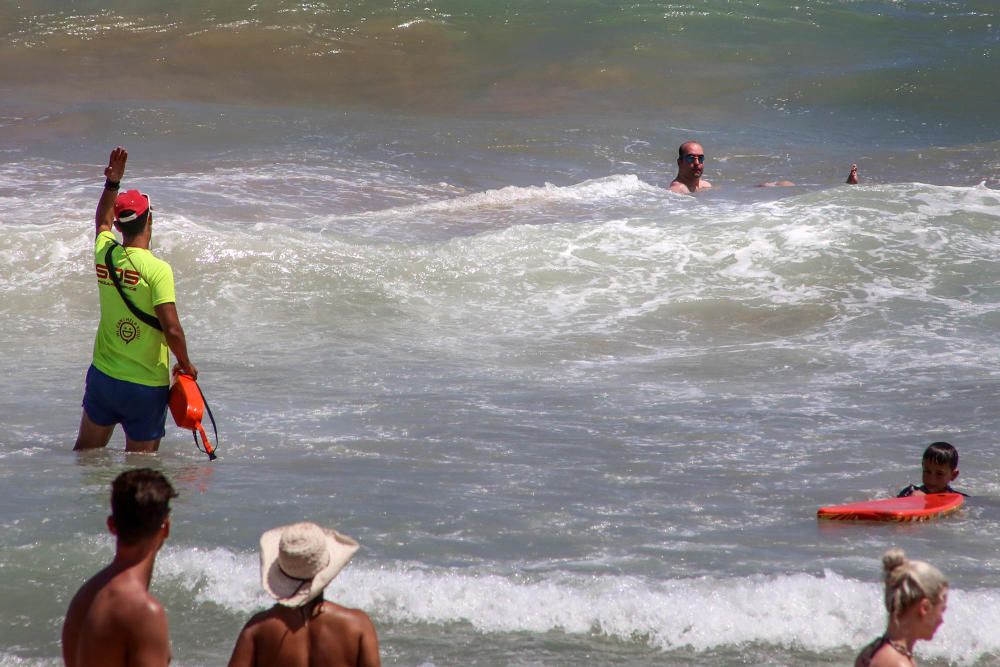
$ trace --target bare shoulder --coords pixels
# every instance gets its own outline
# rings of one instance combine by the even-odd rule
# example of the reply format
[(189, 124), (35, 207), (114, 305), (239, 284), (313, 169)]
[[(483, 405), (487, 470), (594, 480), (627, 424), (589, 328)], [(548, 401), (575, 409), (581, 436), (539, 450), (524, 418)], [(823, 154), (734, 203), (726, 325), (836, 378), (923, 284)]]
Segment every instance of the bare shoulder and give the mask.
[(89, 582), (76, 596), (70, 606), (63, 632), (63, 649), (65, 662), (72, 667), (110, 666), (129, 664), (166, 666), (170, 658), (168, 623), (164, 608), (145, 588), (126, 577), (97, 578)]
[(168, 626), (166, 613), (161, 603), (147, 591), (142, 591), (142, 594), (132, 594), (125, 596), (119, 596), (113, 607), (115, 619), (119, 626), (126, 629), (126, 634), (131, 635), (141, 642), (167, 642)]
[[(885, 644), (878, 649), (871, 658), (870, 662), (863, 663), (864, 667), (912, 667), (912, 664), (908, 658), (887, 644)], [(854, 664), (858, 667), (863, 664), (860, 660)]]
[(913, 663), (906, 657), (895, 650), (891, 649), (881, 651), (876, 655), (871, 663), (870, 667), (912, 667)]
[(77, 618), (88, 625), (96, 622), (118, 624), (130, 627), (142, 622), (151, 622), (166, 619), (165, 611), (160, 603), (146, 588), (129, 577), (121, 574), (112, 575), (103, 571), (86, 582), (76, 594), (70, 604), (66, 620)]
[(161, 603), (151, 594), (144, 590), (142, 596), (137, 595), (132, 598), (131, 613), (136, 618), (140, 620), (151, 621), (166, 620), (166, 613)]
[(698, 185), (698, 190), (709, 189), (713, 187), (711, 183), (705, 179), (701, 179)]
[(690, 194), (691, 192), (687, 185), (677, 180), (674, 180), (669, 187), (668, 190), (672, 192), (684, 194)]
[(355, 659), (349, 661), (361, 667), (381, 667), (379, 642), (376, 630), (369, 616), (361, 610), (344, 607), (334, 603), (324, 602), (320, 617), (326, 617), (330, 627), (336, 628), (335, 633), (343, 637), (350, 637), (358, 652)]
[(277, 606), (258, 612), (248, 620), (241, 630), (241, 634), (252, 635), (268, 624), (269, 622), (273, 624), (282, 622), (281, 613), (283, 609)]
[[(289, 619), (281, 615), (284, 610), (276, 606), (259, 612), (250, 618), (240, 630), (237, 640), (237, 651), (241, 645), (251, 646), (262, 638), (270, 636), (281, 636), (289, 630)], [(243, 663), (235, 663), (231, 661), (230, 665)]]
[(330, 614), (332, 618), (337, 620), (343, 623), (348, 624), (360, 631), (364, 631), (373, 628), (373, 624), (368, 615), (363, 610), (346, 607), (327, 601), (323, 603), (322, 611), (324, 615)]

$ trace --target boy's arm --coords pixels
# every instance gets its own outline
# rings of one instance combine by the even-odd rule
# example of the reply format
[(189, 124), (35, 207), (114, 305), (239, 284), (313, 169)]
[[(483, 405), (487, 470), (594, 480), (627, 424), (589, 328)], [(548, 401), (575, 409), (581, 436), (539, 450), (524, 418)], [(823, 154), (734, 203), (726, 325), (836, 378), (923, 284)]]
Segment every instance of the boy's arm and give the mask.
[[(104, 231), (111, 231), (114, 219), (114, 204), (119, 190), (105, 187), (99, 201), (96, 213), (96, 226), (95, 237)], [(117, 147), (110, 153), (109, 163), (104, 172), (107, 181), (119, 183), (124, 175), (128, 153), (123, 147)]]

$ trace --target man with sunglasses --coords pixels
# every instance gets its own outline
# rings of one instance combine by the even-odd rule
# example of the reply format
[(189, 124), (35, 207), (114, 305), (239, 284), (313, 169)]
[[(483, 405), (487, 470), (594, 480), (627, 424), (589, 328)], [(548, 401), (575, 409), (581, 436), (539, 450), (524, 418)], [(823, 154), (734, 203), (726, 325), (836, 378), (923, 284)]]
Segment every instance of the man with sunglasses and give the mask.
[(678, 168), (677, 175), (670, 185), (669, 190), (678, 193), (689, 194), (711, 188), (711, 183), (702, 178), (705, 157), (704, 150), (700, 144), (689, 140), (679, 147), (679, 156), (677, 160)]
[[(148, 196), (134, 189), (118, 194), (128, 155), (122, 147), (112, 150), (105, 173), (106, 181), (96, 212), (95, 260), (101, 315), (93, 351), (93, 361), (87, 373), (82, 417), (74, 450), (101, 448), (107, 445), (117, 424), (121, 424), (126, 434), (126, 451), (155, 452), (164, 434), (170, 378), (169, 352), (173, 352), (177, 362), (174, 371), (197, 377), (197, 371), (188, 357), (185, 337), (175, 306), (174, 282), (171, 266), (150, 253), (152, 209)], [(113, 226), (122, 233), (122, 243), (118, 244), (112, 231)]]

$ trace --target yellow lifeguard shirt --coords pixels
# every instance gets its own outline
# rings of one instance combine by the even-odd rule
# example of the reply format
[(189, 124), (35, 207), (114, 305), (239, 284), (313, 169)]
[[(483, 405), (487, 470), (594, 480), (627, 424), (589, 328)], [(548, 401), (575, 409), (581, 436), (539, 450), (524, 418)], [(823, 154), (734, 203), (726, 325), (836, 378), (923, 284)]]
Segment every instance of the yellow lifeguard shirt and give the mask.
[(95, 261), (101, 311), (101, 317), (93, 349), (93, 364), (97, 369), (114, 378), (149, 386), (167, 386), (170, 378), (169, 350), (162, 332), (138, 320), (124, 303), (110, 276), (109, 270), (117, 270), (122, 288), (132, 303), (142, 311), (155, 317), (154, 306), (175, 302), (174, 280), (171, 267), (146, 249), (118, 247), (112, 253), (112, 268), (104, 265), (108, 247), (116, 240), (112, 232), (104, 231), (97, 236), (95, 244)]

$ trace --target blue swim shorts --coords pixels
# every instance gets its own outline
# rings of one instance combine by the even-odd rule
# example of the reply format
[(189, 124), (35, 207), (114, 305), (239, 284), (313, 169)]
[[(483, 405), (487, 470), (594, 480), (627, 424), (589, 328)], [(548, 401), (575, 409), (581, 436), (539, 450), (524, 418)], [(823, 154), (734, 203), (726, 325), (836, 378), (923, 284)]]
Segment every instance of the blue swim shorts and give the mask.
[(90, 420), (102, 427), (121, 423), (128, 439), (139, 441), (161, 439), (165, 434), (165, 425), (168, 406), (169, 386), (153, 387), (116, 379), (91, 366), (87, 372), (85, 393), (82, 406)]

